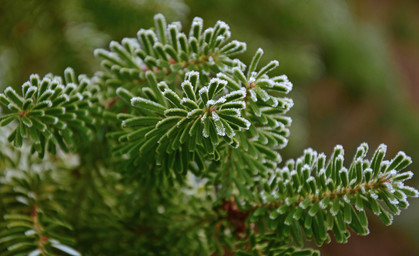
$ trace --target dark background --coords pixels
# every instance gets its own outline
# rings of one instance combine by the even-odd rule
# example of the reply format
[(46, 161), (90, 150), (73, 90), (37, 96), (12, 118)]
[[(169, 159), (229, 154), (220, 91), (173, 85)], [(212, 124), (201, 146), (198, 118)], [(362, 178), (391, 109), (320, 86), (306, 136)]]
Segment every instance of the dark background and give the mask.
[[(124, 37), (135, 37), (138, 29), (153, 26), (153, 14), (160, 12), (170, 21), (181, 20), (186, 30), (194, 16), (201, 16), (208, 25), (212, 25), (221, 18), (231, 26), (233, 39), (247, 42), (248, 51), (240, 57), (247, 64), (259, 46), (265, 51), (262, 64), (274, 59), (280, 60), (280, 72), (287, 74), (294, 85), (292, 95), (295, 105), (291, 113), (293, 120), (292, 133), (288, 147), (281, 152), (284, 159), (300, 155), (304, 148), (311, 147), (318, 151), (330, 153), (336, 144), (343, 144), (349, 160), (360, 142), (368, 142), (372, 151), (381, 143), (388, 144), (388, 158), (392, 158), (401, 149), (413, 158), (414, 164), (410, 167), (414, 172), (419, 166), (419, 1), (410, 0), (261, 0), (257, 1), (234, 0), (74, 0), (1, 0), (0, 5), (0, 89), (10, 86), (17, 88), (34, 72), (43, 75), (47, 73), (61, 74), (67, 66), (75, 67), (76, 72), (91, 75), (99, 68), (98, 62), (93, 56), (93, 49), (107, 46), (111, 40), (120, 40)], [(352, 236), (347, 245), (330, 244), (322, 247), (323, 255), (373, 255), (390, 256), (419, 255), (419, 200), (412, 199), (410, 208), (395, 218), (394, 225), (386, 229), (375, 217), (370, 218), (371, 234), (367, 237)], [(409, 185), (418, 188), (419, 174), (416, 170), (417, 175)]]

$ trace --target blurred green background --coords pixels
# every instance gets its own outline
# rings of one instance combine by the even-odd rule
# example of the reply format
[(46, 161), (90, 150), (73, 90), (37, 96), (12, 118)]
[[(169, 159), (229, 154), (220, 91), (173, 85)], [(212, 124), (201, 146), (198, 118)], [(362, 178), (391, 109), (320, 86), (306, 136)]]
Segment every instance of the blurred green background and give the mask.
[[(262, 62), (266, 63), (272, 59), (280, 60), (280, 72), (288, 75), (294, 86), (292, 95), (295, 105), (291, 113), (294, 121), (289, 145), (282, 153), (284, 159), (300, 155), (304, 148), (309, 147), (328, 153), (337, 144), (342, 144), (350, 157), (361, 142), (368, 142), (372, 151), (382, 142), (389, 146), (389, 158), (401, 149), (413, 158), (412, 171), (419, 169), (419, 0), (254, 0), (66, 0), (1, 0), (0, 5), (0, 89), (10, 86), (17, 88), (34, 72), (43, 75), (47, 73), (61, 74), (67, 66), (73, 67), (77, 72), (92, 75), (100, 68), (98, 62), (93, 56), (93, 49), (106, 47), (111, 40), (120, 40), (124, 37), (135, 37), (138, 29), (152, 26), (154, 13), (163, 13), (169, 21), (181, 20), (186, 30), (193, 17), (200, 15), (209, 26), (221, 18), (232, 27), (232, 38), (247, 42), (248, 51), (240, 57), (248, 63), (258, 47), (264, 49), (265, 55)], [(371, 235), (365, 238), (353, 236), (347, 245), (332, 244), (322, 247), (323, 255), (389, 255), (419, 255), (419, 200), (413, 200), (410, 208), (395, 219), (395, 224), (389, 228), (384, 228), (381, 223), (371, 217)], [(411, 186), (419, 188), (419, 170)]]

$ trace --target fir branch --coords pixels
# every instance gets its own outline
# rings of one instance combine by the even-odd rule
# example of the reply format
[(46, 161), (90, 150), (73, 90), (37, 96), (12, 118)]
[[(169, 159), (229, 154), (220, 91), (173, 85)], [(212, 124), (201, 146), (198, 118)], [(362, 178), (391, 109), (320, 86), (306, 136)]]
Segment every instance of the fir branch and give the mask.
[(55, 154), (57, 146), (67, 152), (69, 148), (75, 151), (78, 144), (83, 140), (90, 140), (93, 135), (92, 131), (97, 120), (93, 115), (100, 113), (101, 108), (95, 95), (98, 89), (93, 86), (88, 78), (84, 76), (76, 78), (73, 70), (69, 68), (65, 70), (65, 79), (66, 85), (64, 85), (61, 77), (47, 75), (41, 80), (38, 75), (32, 75), (29, 81), (22, 85), (22, 96), (17, 94), (11, 87), (6, 88), (4, 94), (0, 94), (0, 103), (9, 109), (10, 113), (0, 116), (0, 125), (5, 126), (12, 122), (17, 123), (17, 126), (7, 139), (18, 147), (22, 146), (24, 138), (31, 138), (33, 143), (33, 150), (37, 152), (41, 158), (45, 155), (45, 150)]
[[(176, 166), (181, 166), (181, 173), (185, 174), (192, 161), (201, 161), (211, 155), (215, 157), (222, 155), (218, 150), (223, 143), (238, 147), (236, 133), (249, 128), (250, 123), (241, 116), (241, 110), (246, 107), (242, 100), (245, 96), (243, 89), (226, 93), (224, 89), (227, 82), (217, 78), (211, 79), (206, 86), (202, 86), (197, 72), (188, 72), (185, 80), (182, 84), (182, 92), (179, 94), (171, 89), (163, 82), (157, 84), (153, 73), (147, 73), (153, 95), (149, 98), (139, 97), (133, 97), (131, 93), (121, 87), (117, 91), (119, 96), (132, 104), (137, 111), (141, 112), (140, 116), (133, 114), (119, 114), (118, 116), (122, 121), (122, 127), (130, 128), (127, 132), (110, 134), (110, 138), (116, 135), (119, 141), (128, 143), (116, 149), (116, 155), (128, 154), (133, 158), (142, 159), (142, 161), (150, 161), (149, 153), (154, 151), (160, 155), (155, 156), (163, 160), (168, 154), (193, 154), (189, 156), (184, 156), (174, 159), (174, 163), (167, 163), (167, 167), (176, 170)], [(147, 160), (143, 158), (147, 155)]]
[[(358, 149), (353, 161), (347, 170), (343, 165), (343, 147), (337, 146), (326, 164), (325, 154), (320, 154), (310, 149), (306, 150), (304, 155), (295, 161), (291, 160), (286, 163), (284, 168), (277, 170), (271, 174), (269, 182), (265, 182), (260, 204), (255, 205), (250, 221), (256, 221), (267, 229), (271, 229), (280, 237), (287, 240), (291, 235), (298, 244), (302, 245), (302, 230), (308, 239), (314, 239), (318, 245), (331, 240), (327, 232), (331, 229), (337, 241), (342, 243), (346, 242), (350, 234), (345, 225), (347, 225), (358, 234), (364, 235), (369, 234), (367, 216), (364, 210), (369, 209), (383, 221), (386, 225), (390, 225), (394, 215), (399, 215), (400, 209), (408, 207), (407, 197), (418, 197), (418, 190), (404, 184), (404, 182), (412, 177), (412, 172), (400, 172), (412, 162), (403, 152), (399, 152), (391, 161), (383, 160), (386, 148), (383, 144), (376, 150), (371, 160), (365, 159), (368, 148), (367, 144), (362, 144)], [(284, 226), (277, 225), (284, 222)]]
[(99, 49), (95, 51), (95, 55), (102, 59), (102, 66), (111, 72), (111, 76), (105, 78), (105, 83), (109, 84), (122, 83), (117, 81), (131, 81), (135, 80), (143, 83), (146, 81), (145, 76), (147, 71), (152, 71), (162, 80), (170, 84), (174, 80), (181, 75), (189, 71), (194, 70), (205, 72), (213, 72), (217, 73), (237, 65), (238, 60), (231, 59), (230, 56), (243, 52), (246, 48), (246, 44), (236, 41), (227, 42), (230, 37), (229, 25), (219, 20), (214, 27), (203, 30), (203, 20), (200, 18), (195, 18), (192, 23), (189, 37), (180, 31), (180, 24), (176, 22), (168, 25), (163, 15), (160, 14), (155, 16), (155, 25), (157, 32), (157, 36), (154, 30), (146, 30), (142, 29), (138, 31), (136, 39), (132, 38), (126, 38), (120, 43), (113, 41), (110, 45), (110, 51)]
[(0, 253), (3, 255), (42, 255), (42, 256), (59, 254), (76, 256), (82, 255), (73, 248), (75, 241), (69, 235), (73, 228), (62, 219), (58, 219), (56, 215), (62, 213), (62, 209), (58, 202), (51, 202), (52, 195), (59, 193), (52, 183), (46, 187), (41, 184), (52, 180), (47, 178), (50, 173), (46, 171), (42, 174), (27, 171), (24, 177), (13, 177), (13, 172), (22, 174), (21, 171), (11, 169), (9, 175), (14, 178), (3, 179), (1, 183), (0, 193), (1, 197), (0, 203), (5, 205), (6, 209), (1, 218), (0, 230)]
[[(222, 21), (204, 30), (202, 18), (194, 18), (188, 34), (184, 33), (179, 22), (167, 23), (162, 14), (154, 17), (155, 29), (139, 29), (136, 38), (125, 38), (120, 42), (110, 42), (110, 51), (101, 49), (95, 51), (104, 69), (89, 79), (85, 76), (76, 77), (72, 69), (66, 69), (64, 78), (48, 75), (41, 79), (35, 74), (23, 85), (21, 96), (9, 87), (0, 96), (0, 104), (6, 107), (6, 113), (0, 115), (0, 126), (7, 126), (0, 131), (0, 253), (6, 255), (43, 255), (60, 254), (79, 255), (79, 251), (93, 255), (112, 254), (154, 254), (157, 250), (163, 255), (318, 255), (317, 251), (303, 248), (303, 236), (319, 245), (330, 240), (329, 233), (333, 233), (338, 242), (346, 242), (349, 236), (348, 226), (361, 236), (369, 233), (366, 210), (370, 210), (386, 224), (391, 224), (392, 217), (408, 206), (407, 197), (418, 197), (417, 189), (404, 185), (414, 174), (401, 171), (412, 162), (402, 151), (390, 161), (384, 160), (386, 146), (380, 146), (370, 160), (366, 158), (368, 147), (365, 143), (359, 147), (351, 164), (345, 168), (343, 148), (337, 145), (328, 162), (325, 155), (308, 148), (301, 158), (287, 161), (284, 168), (276, 167), (283, 160), (279, 152), (287, 145), (291, 120), (287, 115), (294, 102), (285, 96), (292, 90), (292, 84), (285, 75), (269, 76), (278, 66), (276, 59), (258, 69), (264, 51), (258, 48), (248, 68), (233, 56), (244, 51), (247, 45), (231, 39), (230, 27)], [(64, 151), (74, 150), (81, 161), (70, 179), (60, 164), (72, 162), (61, 158), (57, 146)], [(72, 240), (72, 227), (65, 222), (73, 214), (78, 217), (72, 222), (77, 234)], [(27, 141), (43, 160), (32, 158)], [(17, 147), (11, 147), (6, 141), (5, 135)], [(64, 204), (72, 210), (63, 211)], [(54, 159), (48, 152), (57, 153)]]

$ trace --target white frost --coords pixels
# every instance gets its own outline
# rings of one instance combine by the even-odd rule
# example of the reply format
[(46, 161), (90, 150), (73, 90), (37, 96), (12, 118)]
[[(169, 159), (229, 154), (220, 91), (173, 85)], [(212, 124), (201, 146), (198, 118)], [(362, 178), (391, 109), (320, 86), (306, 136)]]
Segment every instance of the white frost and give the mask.
[(78, 98), (79, 101), (83, 100), (83, 96), (78, 92), (74, 95)]
[(227, 30), (231, 29), (230, 28), (228, 24), (223, 21), (219, 20), (216, 22), (216, 28), (217, 26), (221, 28), (225, 28)]
[[(245, 129), (248, 130), (250, 128), (251, 124), (247, 119), (243, 118), (241, 119), (244, 120), (246, 126)], [(279, 154), (278, 155), (279, 157)]]
[(334, 149), (334, 152), (338, 151), (341, 153), (339, 154), (344, 154), (344, 150), (342, 145), (336, 145)]
[(348, 194), (345, 194), (343, 197), (344, 201), (349, 204), (351, 202), (350, 198)]
[(54, 125), (58, 123), (59, 119), (56, 117), (54, 117), (53, 125), (54, 123)]
[(224, 96), (220, 98), (214, 103), (217, 104), (222, 104), (226, 102), (226, 98)]
[(313, 176), (309, 176), (311, 177), (307, 178), (306, 182), (309, 183), (316, 180), (315, 179)]
[(209, 134), (207, 133), (205, 129), (203, 129), (202, 132), (203, 137), (208, 138), (209, 136)]
[(202, 87), (199, 91), (199, 95), (202, 95), (204, 93), (208, 93), (208, 87), (206, 86), (204, 87)]
[(76, 84), (72, 83), (68, 83), (66, 86), (66, 88), (70, 88), (71, 90), (75, 90), (77, 88)]
[[(221, 124), (223, 126), (219, 126), (215, 125), (217, 134), (220, 136), (224, 136), (226, 135), (225, 131), (225, 127)], [(212, 117), (214, 121), (218, 121), (220, 119), (218, 115), (214, 112), (212, 113)]]
[(321, 200), (320, 202), (320, 206), (322, 209), (326, 209), (328, 205), (328, 203), (327, 205), (324, 201), (326, 200)]
[(216, 41), (224, 41), (225, 40), (225, 36), (221, 35), (219, 35), (218, 37), (217, 35)]
[(376, 200), (378, 200), (378, 196), (375, 192), (371, 191), (369, 192), (371, 193), (369, 193), (371, 197), (372, 198)]
[[(54, 92), (54, 91), (50, 89), (46, 89), (48, 90), (44, 90), (46, 91), (42, 94), (47, 94), (45, 93), (50, 94), (52, 95)], [(28, 91), (29, 91), (29, 90), (28, 89)]]
[(34, 92), (34, 93), (37, 92), (37, 87), (35, 86), (30, 86), (27, 91), (26, 94), (26, 95), (31, 93)]
[(227, 81), (224, 80), (217, 77), (215, 77), (211, 79), (209, 83), (210, 84), (216, 83), (217, 84), (221, 84), (225, 86), (226, 84), (227, 86)]
[(211, 99), (212, 100), (208, 100), (206, 104), (207, 108), (208, 107), (212, 106), (216, 104), (216, 101), (215, 101)]
[(188, 80), (191, 80), (189, 79), (193, 76), (197, 76), (199, 80), (199, 72), (195, 71), (190, 71), (185, 74), (185, 78)]
[(255, 91), (253, 90), (249, 90), (249, 91), (251, 98), (252, 101), (255, 102), (257, 101), (257, 96)]
[(41, 102), (42, 103), (47, 103), (45, 104), (49, 107), (52, 107), (53, 104), (52, 103), (50, 100), (46, 100)]

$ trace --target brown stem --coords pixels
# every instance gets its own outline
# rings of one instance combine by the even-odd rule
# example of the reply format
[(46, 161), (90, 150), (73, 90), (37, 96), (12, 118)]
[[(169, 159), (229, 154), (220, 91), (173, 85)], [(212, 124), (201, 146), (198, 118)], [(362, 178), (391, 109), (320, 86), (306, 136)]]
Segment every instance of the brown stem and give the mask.
[(43, 235), (42, 231), (42, 227), (39, 221), (39, 217), (38, 212), (39, 207), (36, 205), (32, 208), (31, 212), (31, 216), (30, 216), (33, 221), (34, 225), (34, 228), (39, 237), (38, 236), (37, 242), (38, 248), (41, 252), (43, 256), (47, 255), (46, 252), (44, 245), (45, 244), (49, 241), (49, 237), (45, 235)]
[[(317, 196), (312, 194), (305, 196), (299, 196), (296, 203), (293, 204), (296, 205), (308, 198), (312, 200), (312, 202), (320, 201), (326, 197), (329, 197), (331, 200), (337, 197), (342, 197), (347, 194), (355, 194), (360, 191), (362, 187), (367, 191), (374, 189), (383, 188), (383, 184), (390, 181), (388, 179), (382, 178), (380, 179), (371, 181), (367, 183), (362, 183), (357, 185), (353, 188), (349, 187), (343, 188), (340, 192), (336, 191), (328, 191), (324, 192), (321, 196)], [(253, 211), (264, 206), (269, 206), (267, 207), (271, 209), (275, 209), (279, 207), (285, 203), (284, 200), (280, 200), (274, 203), (258, 204), (255, 205), (252, 210)]]

